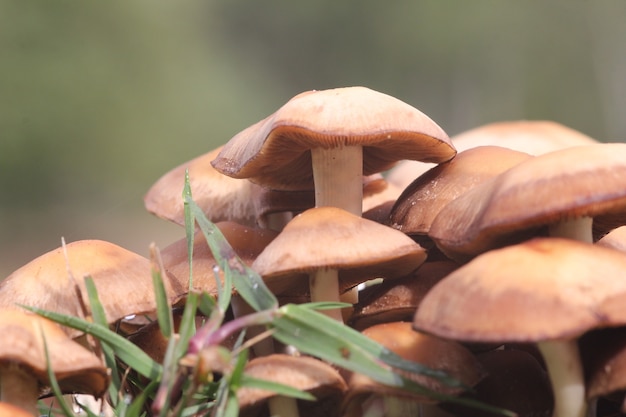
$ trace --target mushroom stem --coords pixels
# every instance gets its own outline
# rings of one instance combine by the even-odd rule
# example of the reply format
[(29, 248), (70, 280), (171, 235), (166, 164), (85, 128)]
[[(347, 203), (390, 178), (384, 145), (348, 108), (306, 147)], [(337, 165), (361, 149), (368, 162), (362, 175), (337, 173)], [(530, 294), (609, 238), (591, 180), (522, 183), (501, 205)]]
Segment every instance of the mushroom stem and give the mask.
[(421, 406), (418, 402), (403, 398), (392, 396), (384, 396), (374, 395), (366, 400), (363, 405), (363, 417), (396, 417), (413, 416), (421, 415)]
[(296, 399), (279, 395), (269, 398), (268, 402), (269, 414), (270, 416), (281, 417), (299, 417), (299, 412)]
[(318, 148), (311, 149), (313, 173), (315, 188), (315, 207), (330, 206), (340, 208), (358, 216), (362, 216), (363, 192), (363, 151), (362, 146), (342, 146), (328, 149)]
[(38, 415), (36, 407), (38, 395), (38, 388), (37, 379), (15, 365), (10, 365), (0, 367), (0, 402), (9, 403), (25, 410), (34, 415)]
[[(338, 280), (338, 271), (334, 269), (319, 269), (310, 275), (310, 283), (311, 302), (340, 302)], [(320, 311), (324, 314), (342, 323), (343, 323), (343, 318), (340, 309), (328, 309)]]
[(583, 372), (578, 347), (576, 340), (553, 340), (549, 341), (538, 342), (538, 346), (545, 360), (553, 390), (554, 398), (554, 404), (553, 417), (584, 417), (586, 413), (585, 390)]
[(549, 235), (553, 237), (562, 237), (589, 243), (593, 243), (592, 230), (593, 219), (590, 217), (579, 217), (558, 222), (549, 226)]

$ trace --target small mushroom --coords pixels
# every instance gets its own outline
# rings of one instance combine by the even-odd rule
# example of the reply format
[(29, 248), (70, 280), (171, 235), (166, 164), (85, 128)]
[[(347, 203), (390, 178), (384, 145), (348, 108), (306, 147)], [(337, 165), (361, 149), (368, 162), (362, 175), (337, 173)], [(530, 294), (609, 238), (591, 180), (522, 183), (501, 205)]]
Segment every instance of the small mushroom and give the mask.
[[(156, 311), (156, 302), (153, 288), (150, 261), (145, 258), (112, 243), (99, 240), (83, 240), (73, 242), (44, 254), (18, 269), (0, 283), (0, 308), (16, 308), (20, 305), (26, 305), (77, 317), (85, 317), (76, 288), (84, 302), (89, 303), (84, 281), (85, 277), (90, 276), (94, 280), (108, 323), (112, 324), (130, 315), (149, 313)], [(163, 278), (168, 297), (172, 300), (183, 290), (176, 288), (176, 283), (169, 275), (164, 274)], [(79, 331), (63, 327), (73, 338), (81, 335)]]
[[(296, 357), (282, 354), (275, 354), (253, 359), (245, 366), (244, 373), (249, 376), (264, 380), (280, 383), (310, 393), (318, 399), (313, 402), (297, 401), (298, 415), (304, 417), (309, 416), (313, 417), (323, 415), (329, 417), (339, 417), (339, 404), (343, 395), (347, 388), (346, 382), (333, 367), (317, 359), (305, 356)], [(276, 393), (271, 391), (243, 386), (237, 390), (237, 396), (240, 406), (240, 417), (255, 417), (269, 415), (267, 411), (268, 403), (271, 399), (276, 397)], [(277, 414), (282, 410), (274, 408), (272, 415), (292, 416), (297, 412), (292, 410), (288, 413)]]
[[(269, 288), (276, 294), (287, 293), (294, 287), (302, 285), (303, 278), (309, 278), (312, 302), (323, 301), (338, 302), (340, 294), (361, 283), (377, 277), (395, 278), (404, 276), (417, 269), (426, 260), (426, 253), (420, 246), (401, 232), (349, 213), (341, 209), (332, 207), (320, 207), (310, 209), (295, 217), (255, 260), (252, 266), (264, 279)], [(323, 310), (338, 320), (343, 321), (339, 310)]]
[[(41, 388), (50, 384), (47, 372), (48, 366), (52, 369), (63, 393), (84, 393), (98, 397), (104, 394), (109, 384), (108, 370), (97, 356), (68, 337), (59, 325), (42, 317), (18, 310), (0, 310), (0, 332), (2, 339), (0, 346), (0, 401), (10, 403), (35, 415), (37, 399)], [(47, 362), (44, 341), (49, 355), (49, 362)]]
[[(419, 363), (432, 369), (441, 370), (467, 387), (472, 387), (485, 376), (484, 370), (471, 352), (458, 343), (422, 333), (412, 330), (410, 322), (392, 322), (372, 326), (363, 330), (362, 334), (378, 342), (406, 360)], [(422, 404), (430, 404), (437, 402), (426, 396), (393, 387), (383, 385), (362, 374), (352, 373), (348, 379), (349, 389), (342, 406), (345, 417), (355, 417), (365, 415), (376, 415), (392, 417), (410, 415), (418, 415)], [(439, 394), (456, 395), (462, 392), (463, 388), (452, 388), (428, 377), (411, 376), (414, 380), (426, 388)], [(382, 407), (385, 411), (380, 413), (375, 413), (371, 410)]]

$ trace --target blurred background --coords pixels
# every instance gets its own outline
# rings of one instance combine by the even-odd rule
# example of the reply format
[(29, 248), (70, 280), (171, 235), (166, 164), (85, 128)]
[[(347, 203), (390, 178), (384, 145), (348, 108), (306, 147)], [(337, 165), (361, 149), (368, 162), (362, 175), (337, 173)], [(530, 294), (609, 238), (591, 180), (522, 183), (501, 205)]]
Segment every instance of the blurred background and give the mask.
[(92, 2), (0, 0), (0, 279), (35, 257), (68, 241), (90, 238), (106, 239), (146, 256), (152, 240), (162, 247), (184, 235), (181, 229), (144, 212), (142, 195), (164, 172), (229, 140), (234, 134), (271, 113), (290, 98), (303, 90), (362, 85), (400, 98), (429, 115), (451, 135), (491, 121), (521, 119), (551, 119), (603, 141), (626, 141), (626, 2), (615, 0), (594, 1), (558, 0), (547, 2), (410, 0), (322, 0), (307, 2), (284, 0), (172, 1), (152, 0)]

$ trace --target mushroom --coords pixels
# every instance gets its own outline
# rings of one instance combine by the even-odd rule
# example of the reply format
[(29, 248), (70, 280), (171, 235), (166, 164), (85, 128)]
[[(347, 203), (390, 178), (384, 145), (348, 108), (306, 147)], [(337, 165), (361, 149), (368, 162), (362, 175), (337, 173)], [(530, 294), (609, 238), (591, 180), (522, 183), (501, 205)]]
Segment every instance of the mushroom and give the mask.
[[(497, 146), (507, 148), (532, 155), (539, 155), (557, 150), (576, 146), (589, 145), (597, 143), (594, 139), (582, 133), (556, 122), (541, 120), (517, 120), (496, 122), (476, 127), (453, 136), (451, 141), (459, 153), (466, 150), (481, 146)], [(402, 161), (389, 172), (388, 180), (404, 189), (415, 178), (432, 168), (432, 164), (426, 164), (414, 161)]]
[[(87, 302), (88, 298), (83, 278), (92, 276), (105, 312), (108, 323), (112, 324), (130, 315), (149, 313), (156, 310), (156, 302), (152, 285), (152, 278), (149, 260), (112, 243), (98, 240), (82, 240), (73, 242), (44, 254), (18, 269), (0, 283), (0, 308), (19, 308), (18, 305), (26, 305), (77, 317), (85, 318), (80, 298)], [(164, 274), (163, 279), (167, 293), (171, 301), (181, 290), (168, 274)], [(81, 335), (79, 331), (63, 327), (73, 338)]]
[[(433, 369), (442, 371), (459, 381), (466, 387), (472, 387), (485, 376), (484, 371), (472, 353), (458, 343), (422, 333), (412, 330), (410, 322), (392, 322), (372, 326), (363, 330), (362, 334), (376, 341), (406, 360), (418, 363)], [(421, 415), (419, 411), (424, 403), (429, 404), (436, 402), (426, 396), (383, 385), (362, 374), (353, 373), (348, 377), (349, 390), (343, 401), (343, 417), (371, 416), (387, 416), (391, 417), (411, 415)], [(462, 392), (463, 388), (450, 388), (430, 378), (413, 376), (416, 382), (428, 389), (440, 394), (456, 395)], [(378, 413), (373, 410), (381, 408), (385, 411)]]
[(532, 157), (528, 154), (497, 146), (482, 146), (466, 150), (457, 154), (452, 160), (440, 164), (421, 175), (405, 188), (393, 207), (389, 217), (389, 225), (416, 239), (419, 243), (428, 248), (433, 246), (432, 242), (427, 236), (433, 221), (442, 208), (448, 203), (479, 184)]
[[(551, 415), (554, 405), (554, 401), (548, 375), (534, 356), (526, 351), (515, 349), (495, 349), (475, 355), (478, 361), (486, 372), (486, 376), (474, 386), (472, 392), (462, 394), (462, 397), (469, 397), (482, 403), (515, 412), (518, 417), (547, 417)], [(471, 409), (463, 405), (452, 403), (443, 403), (440, 408), (453, 412), (456, 416), (469, 415), (476, 417), (494, 417), (493, 413), (481, 410)]]
[[(420, 246), (401, 232), (360, 217), (338, 208), (330, 207), (320, 207), (307, 210), (294, 218), (272, 242), (268, 245), (252, 264), (252, 268), (261, 275), (270, 289), (277, 294), (289, 292), (293, 287), (300, 286), (304, 277), (309, 277), (311, 301), (316, 302), (321, 301), (340, 302), (339, 295), (358, 284), (377, 277), (394, 278), (404, 276), (418, 268), (426, 260), (426, 253)], [(323, 311), (338, 320), (343, 321), (339, 311), (335, 309)]]
[[(339, 411), (338, 405), (347, 387), (346, 382), (333, 367), (315, 358), (303, 356), (296, 357), (282, 354), (275, 354), (253, 359), (245, 366), (244, 373), (249, 376), (259, 379), (280, 383), (310, 393), (316, 397), (318, 401), (312, 402), (297, 401), (298, 410), (288, 410), (272, 409), (273, 415), (288, 416), (298, 415), (303, 416), (316, 416), (339, 417)], [(277, 395), (272, 391), (242, 386), (237, 391), (237, 396), (240, 406), (240, 416), (251, 417), (268, 415), (265, 409), (269, 401)]]
[(612, 230), (600, 238), (596, 243), (597, 245), (612, 248), (626, 253), (626, 226), (621, 226)]
[[(108, 371), (100, 359), (91, 352), (68, 337), (58, 324), (28, 312), (12, 310), (0, 310), (0, 332), (2, 339), (0, 346), (0, 401), (10, 403), (35, 415), (37, 400), (41, 387), (49, 385), (47, 370), (49, 366), (53, 371), (63, 393), (84, 393), (98, 397), (104, 394), (109, 384)], [(47, 348), (49, 362), (47, 361), (44, 343)]]
[[(463, 262), (487, 250), (518, 242), (540, 234), (577, 239), (589, 242), (593, 241), (592, 232), (592, 219), (597, 216), (624, 213), (626, 208), (626, 143), (605, 143), (569, 148), (534, 157), (471, 189), (443, 207), (431, 225), (429, 235), (446, 255), (457, 261)], [(597, 235), (604, 231), (595, 230)]]
[(434, 286), (422, 301), (415, 315), (414, 325), (416, 329), (454, 340), (473, 342), (535, 342), (543, 354), (553, 386), (555, 398), (555, 417), (572, 417), (583, 416), (585, 412), (584, 383), (576, 339), (580, 335), (594, 328), (625, 325), (626, 321), (626, 305), (622, 302), (626, 294), (626, 279), (623, 273), (626, 268), (626, 257), (620, 252), (573, 240), (556, 238), (539, 238), (484, 253), (453, 272)]
[(388, 280), (384, 280), (381, 284), (369, 286), (359, 292), (359, 302), (354, 306), (354, 310), (348, 321), (349, 325), (358, 330), (378, 324), (396, 321), (410, 321), (419, 304), (428, 291), (441, 279), (458, 267), (455, 263), (449, 261), (425, 262), (417, 271), (405, 277)]
[(422, 112), (396, 98), (362, 87), (350, 87), (327, 90), (304, 92), (294, 97), (273, 114), (239, 133), (230, 140), (212, 163), (216, 170), (235, 178), (248, 178), (252, 181), (271, 188), (282, 189), (303, 189), (315, 184), (315, 206), (335, 206), (360, 216), (362, 209), (362, 175), (368, 175), (388, 169), (401, 159), (415, 159), (433, 162), (441, 162), (453, 158), (455, 151), (444, 131)]
[(154, 183), (144, 197), (145, 208), (151, 213), (159, 217), (180, 225), (185, 225), (184, 204), (182, 196), (186, 172), (188, 172), (190, 186), (193, 192), (194, 200), (211, 221), (215, 222), (228, 221), (234, 221), (249, 226), (256, 226), (256, 220), (252, 196), (258, 186), (246, 180), (238, 180), (222, 174), (214, 169), (211, 165), (211, 161), (218, 155), (223, 147), (219, 147), (209, 152), (184, 163), (176, 167), (165, 174)]

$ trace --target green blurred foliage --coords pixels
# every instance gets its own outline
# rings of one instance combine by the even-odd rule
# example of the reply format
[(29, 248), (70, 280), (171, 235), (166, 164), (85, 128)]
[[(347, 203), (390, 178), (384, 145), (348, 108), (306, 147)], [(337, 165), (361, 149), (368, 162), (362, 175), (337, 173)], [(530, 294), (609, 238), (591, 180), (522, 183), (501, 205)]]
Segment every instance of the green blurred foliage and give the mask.
[(626, 139), (626, 122), (621, 115), (626, 101), (626, 2), (561, 0), (551, 2), (404, 0), (380, 1), (362, 0), (299, 2), (284, 0), (176, 1), (154, 0), (87, 2), (36, 0), (1, 0), (0, 5), (0, 249), (0, 274), (5, 275), (36, 255), (59, 245), (61, 239), (104, 238), (145, 253), (149, 241), (168, 242), (180, 232), (142, 212), (142, 195), (159, 176), (175, 166), (226, 142), (232, 135), (270, 113), (299, 91), (360, 84), (397, 96), (427, 113), (451, 134), (498, 119), (553, 119), (604, 141)]

